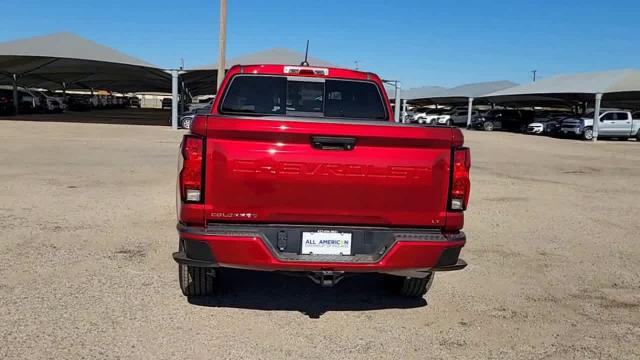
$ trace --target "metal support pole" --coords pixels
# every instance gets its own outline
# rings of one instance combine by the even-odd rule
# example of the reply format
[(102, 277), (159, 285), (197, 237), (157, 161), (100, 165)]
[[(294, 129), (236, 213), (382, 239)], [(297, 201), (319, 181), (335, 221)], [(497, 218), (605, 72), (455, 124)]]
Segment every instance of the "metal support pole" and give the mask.
[(468, 100), (468, 106), (467, 123), (467, 127), (468, 129), (471, 128), (472, 115), (473, 103), (474, 99), (475, 98), (471, 97)]
[(13, 73), (13, 97), (14, 111), (15, 115), (19, 115), (19, 99), (17, 85), (17, 75)]
[(394, 110), (394, 120), (396, 123), (399, 122), (400, 118), (401, 97), (401, 93), (400, 88), (399, 81), (395, 81), (395, 89)]
[(595, 95), (595, 106), (594, 110), (593, 129), (593, 136), (592, 141), (595, 142), (597, 141), (598, 133), (599, 122), (600, 114), (601, 102), (603, 94), (599, 93)]
[(226, 30), (227, 8), (227, 0), (220, 0), (220, 13), (219, 36), (219, 51), (218, 68), (216, 90), (220, 88), (225, 75), (225, 71), (226, 67), (225, 63), (226, 41)]
[(178, 83), (179, 75), (178, 70), (171, 70), (172, 82), (172, 105), (171, 110), (172, 114), (171, 121), (171, 125), (173, 130), (177, 130), (178, 126), (178, 108), (179, 100), (178, 87)]
[(402, 121), (400, 122), (404, 123), (406, 122), (407, 112), (407, 101), (408, 100), (404, 99), (402, 101)]
[(180, 108), (179, 113), (180, 117), (185, 111), (185, 108), (187, 99), (186, 94), (184, 83), (183, 81), (180, 81), (180, 97), (182, 100), (180, 103)]

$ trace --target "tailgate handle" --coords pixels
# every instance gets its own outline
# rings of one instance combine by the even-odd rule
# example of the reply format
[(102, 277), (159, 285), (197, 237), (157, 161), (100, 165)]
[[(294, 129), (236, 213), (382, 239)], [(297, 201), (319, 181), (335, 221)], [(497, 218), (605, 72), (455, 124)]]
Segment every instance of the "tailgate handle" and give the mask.
[(344, 137), (334, 137), (316, 136), (311, 137), (311, 143), (313, 148), (323, 150), (336, 150), (349, 151), (354, 149), (356, 142), (356, 138)]

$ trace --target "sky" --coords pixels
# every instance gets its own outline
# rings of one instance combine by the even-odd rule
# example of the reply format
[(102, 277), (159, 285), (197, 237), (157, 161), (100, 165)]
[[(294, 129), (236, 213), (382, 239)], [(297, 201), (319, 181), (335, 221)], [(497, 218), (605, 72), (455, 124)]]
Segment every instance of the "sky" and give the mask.
[[(227, 41), (227, 58), (278, 47), (284, 47), (303, 52), (306, 40), (310, 40), (310, 55), (344, 67), (354, 68), (357, 60), (360, 69), (374, 72), (385, 78), (401, 80), (403, 88), (432, 85), (451, 87), (472, 82), (507, 80), (523, 83), (531, 81), (531, 70), (537, 70), (538, 79), (564, 73), (640, 67), (640, 0), (597, 1), (593, 0), (486, 0), (482, 1), (430, 0), (314, 0), (300, 1), (278, 0), (228, 0)], [(219, 15), (219, 0), (113, 0), (105, 1), (83, 0), (24, 0), (4, 3), (0, 31), (0, 42), (64, 31), (71, 32), (163, 67), (178, 67), (183, 57), (186, 69), (217, 62)]]

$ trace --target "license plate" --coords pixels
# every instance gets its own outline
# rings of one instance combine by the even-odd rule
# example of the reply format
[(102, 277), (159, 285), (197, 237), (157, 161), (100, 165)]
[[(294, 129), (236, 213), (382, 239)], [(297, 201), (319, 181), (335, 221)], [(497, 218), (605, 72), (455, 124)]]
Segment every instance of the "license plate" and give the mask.
[(304, 254), (331, 255), (351, 255), (352, 234), (334, 231), (320, 231), (316, 232), (302, 232), (302, 248), (301, 253)]

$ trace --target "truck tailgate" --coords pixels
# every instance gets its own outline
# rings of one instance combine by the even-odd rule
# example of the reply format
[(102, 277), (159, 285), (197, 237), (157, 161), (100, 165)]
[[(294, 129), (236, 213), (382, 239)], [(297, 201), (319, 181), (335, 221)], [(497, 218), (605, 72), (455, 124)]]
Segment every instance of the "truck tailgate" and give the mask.
[[(234, 222), (346, 225), (350, 224), (378, 226), (436, 227), (444, 226), (449, 186), (452, 138), (452, 128), (429, 128), (381, 122), (318, 122), (307, 120), (217, 117), (211, 116), (207, 122), (207, 133), (205, 169), (205, 220), (211, 222)], [(355, 145), (349, 149), (330, 146), (324, 148), (312, 146), (312, 139), (327, 137), (336, 141), (355, 139)]]

